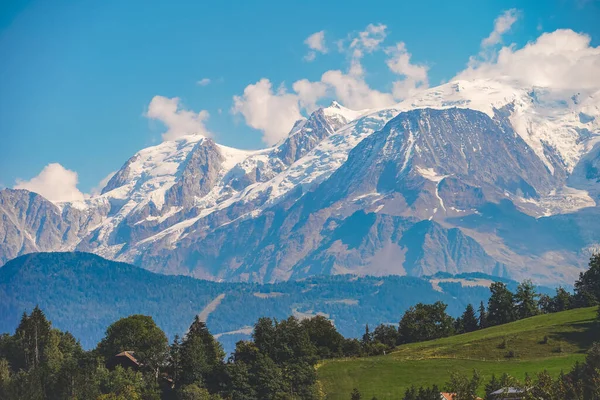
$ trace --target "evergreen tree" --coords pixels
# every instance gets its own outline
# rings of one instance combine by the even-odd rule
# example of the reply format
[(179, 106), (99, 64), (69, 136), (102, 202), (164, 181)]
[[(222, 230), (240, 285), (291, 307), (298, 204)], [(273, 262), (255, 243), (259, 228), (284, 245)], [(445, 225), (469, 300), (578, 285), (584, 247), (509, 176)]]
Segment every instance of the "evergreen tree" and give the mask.
[(511, 322), (516, 320), (514, 297), (505, 284), (501, 282), (494, 282), (490, 287), (491, 295), (488, 304), (488, 322), (490, 326), (494, 326)]
[(175, 385), (178, 386), (180, 382), (181, 373), (182, 369), (181, 360), (181, 344), (179, 336), (175, 334), (174, 340), (169, 350), (169, 371)]
[(576, 281), (575, 286), (576, 300), (579, 307), (586, 307), (596, 305), (600, 303), (600, 253), (599, 253), (592, 256), (589, 263), (589, 269), (584, 272), (580, 273), (579, 279)]
[(487, 399), (491, 398), (491, 393), (495, 392), (501, 388), (501, 384), (499, 380), (496, 378), (495, 374), (492, 374), (492, 376), (490, 380), (485, 386), (485, 398)]
[(181, 344), (180, 349), (180, 381), (182, 385), (187, 385), (196, 384), (201, 387), (211, 383), (216, 384), (215, 380), (209, 378), (214, 377), (219, 370), (222, 364), (225, 355), (219, 342), (215, 340), (208, 330), (207, 325), (196, 316)]
[(417, 400), (418, 393), (416, 388), (413, 384), (410, 388), (406, 389), (405, 394), (403, 400)]
[(478, 320), (475, 314), (474, 307), (470, 304), (468, 304), (464, 312), (460, 318), (462, 328), (463, 332), (470, 332), (474, 331), (478, 329)]
[(539, 310), (542, 314), (545, 314), (553, 312), (552, 307), (552, 299), (549, 295), (545, 294), (540, 294), (538, 302), (538, 306)]
[(37, 305), (29, 316), (25, 312), (16, 331), (17, 342), (23, 356), (21, 362), (25, 369), (29, 369), (38, 367), (42, 361), (42, 356), (45, 352), (45, 348), (48, 343), (50, 336), (51, 325), (40, 308)]
[(527, 386), (531, 388), (529, 395), (534, 399), (550, 399), (548, 400), (556, 399), (558, 394), (555, 387), (552, 377), (546, 370), (537, 374), (537, 379), (534, 385)]
[(535, 287), (531, 280), (526, 280), (518, 285), (514, 298), (516, 302), (516, 307), (517, 317), (520, 319), (528, 318), (538, 314), (538, 300), (539, 295), (535, 291)]
[(256, 390), (251, 381), (250, 366), (245, 362), (238, 360), (234, 362), (230, 362), (225, 366), (226, 382), (227, 382), (223, 391), (223, 396), (228, 399), (245, 400), (252, 400), (257, 399)]
[(488, 327), (487, 314), (487, 312), (484, 304), (482, 300), (479, 307), (479, 311), (478, 322), (479, 329), (483, 329)]
[(568, 310), (572, 308), (573, 304), (573, 296), (566, 290), (562, 287), (558, 287), (556, 290), (556, 295), (552, 298), (550, 308), (551, 312), (559, 312)]
[(367, 323), (365, 328), (365, 332), (362, 337), (362, 341), (363, 345), (367, 345), (371, 343), (372, 337), (370, 332), (368, 323)]
[(252, 337), (255, 345), (256, 345), (261, 353), (269, 355), (274, 357), (274, 352), (276, 340), (276, 327), (275, 329), (276, 322), (270, 318), (260, 317), (254, 327)]
[(362, 397), (360, 393), (357, 388), (354, 388), (351, 394), (350, 400), (361, 400)]

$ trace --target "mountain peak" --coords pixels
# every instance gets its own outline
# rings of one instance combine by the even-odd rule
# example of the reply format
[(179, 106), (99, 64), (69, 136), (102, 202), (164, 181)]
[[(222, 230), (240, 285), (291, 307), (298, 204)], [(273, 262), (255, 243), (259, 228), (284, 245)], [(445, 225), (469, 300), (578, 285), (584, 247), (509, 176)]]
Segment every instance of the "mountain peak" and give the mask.
[(356, 119), (365, 113), (364, 111), (358, 111), (352, 110), (341, 105), (341, 104), (334, 100), (328, 107), (322, 109), (325, 116), (330, 117), (337, 118), (341, 117), (346, 121), (344, 122), (349, 122)]

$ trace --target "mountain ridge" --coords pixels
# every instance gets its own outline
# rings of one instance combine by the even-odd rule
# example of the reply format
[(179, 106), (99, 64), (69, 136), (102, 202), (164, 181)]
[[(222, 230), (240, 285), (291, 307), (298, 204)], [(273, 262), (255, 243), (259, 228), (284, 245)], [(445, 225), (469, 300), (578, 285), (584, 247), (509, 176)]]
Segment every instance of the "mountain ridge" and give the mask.
[[(584, 265), (585, 255), (600, 245), (592, 228), (581, 227), (568, 250), (523, 253), (486, 221), (493, 217), (481, 213), (506, 200), (516, 206), (513, 218), (566, 219), (570, 225), (584, 225), (581, 215), (596, 215), (600, 189), (594, 170), (600, 161), (600, 93), (570, 94), (539, 88), (521, 88), (494, 81), (457, 81), (427, 90), (387, 109), (352, 111), (335, 102), (295, 124), (288, 137), (272, 148), (250, 151), (228, 148), (202, 136), (189, 136), (139, 151), (111, 178), (101, 194), (81, 202), (53, 204), (40, 197), (8, 189), (0, 191), (0, 262), (31, 251), (79, 250), (92, 252), (112, 259), (131, 262), (157, 272), (188, 275), (214, 280), (273, 282), (302, 277), (319, 270), (318, 263), (328, 258), (329, 273), (416, 274), (481, 270), (519, 278), (533, 274), (540, 283), (570, 282)], [(389, 231), (377, 233), (377, 246), (356, 253), (335, 239), (336, 227), (359, 210), (371, 215)], [(440, 227), (437, 232), (418, 242), (400, 238), (399, 221), (383, 223), (385, 219), (401, 218), (406, 226), (428, 220)], [(435, 255), (421, 260), (419, 268), (405, 263), (405, 255), (425, 252)], [(365, 226), (354, 240), (363, 243), (376, 239)], [(500, 221), (510, 227), (511, 219)], [(548, 235), (534, 230), (535, 235)]]
[[(359, 337), (364, 323), (375, 325), (384, 322), (397, 321), (405, 310), (414, 304), (416, 296), (421, 295), (432, 301), (440, 300), (447, 303), (449, 312), (455, 316), (460, 315), (468, 303), (478, 303), (489, 296), (488, 286), (492, 277), (480, 274), (440, 275), (426, 279), (413, 277), (359, 277), (350, 275), (310, 277), (306, 279), (275, 284), (235, 283), (221, 283), (196, 279), (186, 276), (160, 275), (126, 263), (110, 261), (91, 253), (73, 252), (56, 253), (34, 253), (21, 256), (8, 262), (0, 270), (0, 332), (12, 332), (18, 324), (22, 313), (39, 305), (58, 328), (72, 332), (86, 348), (93, 347), (102, 336), (106, 327), (119, 318), (134, 314), (151, 315), (171, 338), (176, 334), (182, 335), (195, 315), (203, 315), (211, 331), (233, 346), (237, 339), (244, 337), (243, 331), (262, 316), (284, 319), (291, 315), (300, 317), (321, 314), (332, 320), (344, 334)], [(517, 282), (499, 278), (514, 290)]]

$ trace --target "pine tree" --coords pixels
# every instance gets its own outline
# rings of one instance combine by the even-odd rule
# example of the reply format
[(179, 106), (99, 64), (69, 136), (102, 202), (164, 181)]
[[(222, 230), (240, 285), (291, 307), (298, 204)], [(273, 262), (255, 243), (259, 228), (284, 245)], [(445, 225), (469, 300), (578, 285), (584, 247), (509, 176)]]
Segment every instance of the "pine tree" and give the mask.
[(360, 393), (357, 388), (354, 388), (351, 394), (351, 400), (361, 400), (362, 397)]
[(175, 385), (178, 385), (179, 383), (181, 372), (181, 344), (178, 334), (174, 338), (173, 344), (170, 346), (169, 353), (169, 361), (171, 376)]
[(532, 280), (526, 280), (518, 285), (517, 291), (514, 297), (516, 302), (516, 310), (518, 318), (521, 319), (528, 318), (538, 314), (538, 299), (539, 295), (535, 291), (535, 287), (531, 281)]
[(479, 307), (479, 314), (478, 321), (479, 329), (482, 329), (487, 328), (488, 324), (487, 319), (487, 312), (484, 304), (482, 300)]
[(216, 368), (221, 365), (224, 357), (224, 353), (221, 346), (210, 333), (205, 323), (196, 316), (181, 344), (180, 351), (180, 362), (181, 366), (180, 375), (182, 384), (197, 384), (202, 385), (208, 383), (208, 379), (216, 372)]
[(501, 384), (499, 380), (496, 378), (495, 374), (492, 374), (492, 376), (490, 380), (485, 386), (485, 391), (486, 395), (485, 398), (491, 398), (491, 394), (501, 388)]
[(37, 305), (29, 316), (24, 312), (20, 323), (16, 331), (16, 337), (23, 355), (23, 362), (26, 369), (36, 368), (40, 365), (45, 348), (50, 336), (51, 325), (40, 308)]
[(516, 320), (515, 303), (513, 294), (510, 292), (505, 284), (501, 282), (494, 282), (490, 287), (491, 295), (488, 304), (488, 322), (490, 326), (494, 326), (511, 322)]
[(592, 256), (589, 263), (589, 269), (584, 272), (580, 273), (579, 279), (575, 283), (576, 300), (579, 307), (587, 307), (596, 305), (600, 303), (600, 253)]
[(552, 312), (559, 312), (568, 310), (572, 308), (573, 296), (566, 290), (562, 287), (559, 286), (556, 290), (556, 295), (552, 298), (551, 303), (551, 307)]
[(468, 304), (465, 310), (460, 319), (461, 321), (462, 330), (465, 332), (470, 332), (474, 331), (478, 329), (478, 320), (475, 314), (474, 307), (470, 304)]
[(366, 325), (365, 332), (362, 337), (362, 343), (366, 345), (367, 344), (371, 343), (372, 336), (370, 332), (368, 322)]

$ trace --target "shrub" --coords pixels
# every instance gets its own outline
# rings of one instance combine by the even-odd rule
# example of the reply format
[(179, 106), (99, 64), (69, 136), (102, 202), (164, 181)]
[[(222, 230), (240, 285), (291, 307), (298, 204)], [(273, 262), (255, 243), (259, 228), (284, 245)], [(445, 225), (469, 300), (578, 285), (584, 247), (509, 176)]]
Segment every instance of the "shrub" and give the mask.
[(505, 337), (503, 340), (498, 346), (499, 349), (506, 349), (508, 345), (508, 341)]
[(563, 345), (561, 344), (559, 344), (554, 350), (555, 353), (562, 353), (564, 352)]

